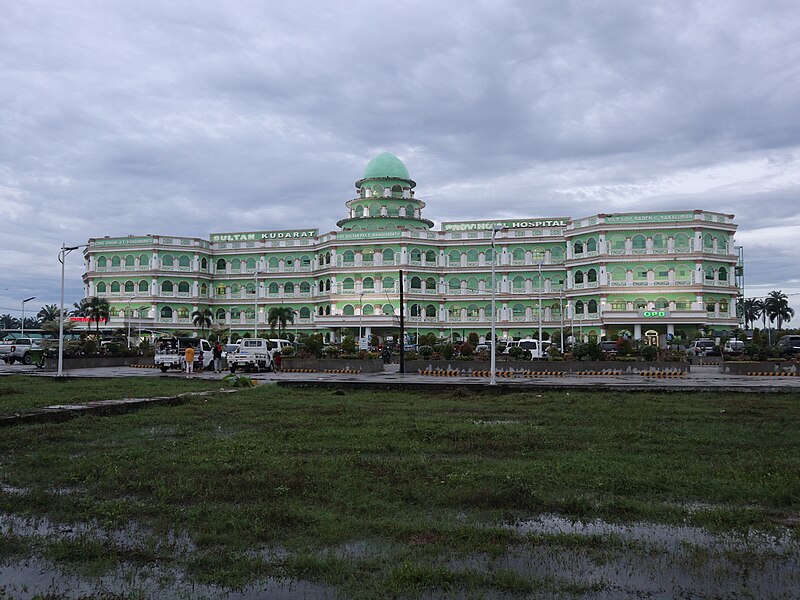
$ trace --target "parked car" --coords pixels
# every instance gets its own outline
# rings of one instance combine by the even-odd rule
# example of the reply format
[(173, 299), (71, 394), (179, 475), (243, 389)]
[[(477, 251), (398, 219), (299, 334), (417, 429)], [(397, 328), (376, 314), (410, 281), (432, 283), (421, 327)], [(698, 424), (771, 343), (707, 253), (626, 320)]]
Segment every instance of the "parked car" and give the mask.
[(705, 339), (701, 338), (692, 342), (687, 349), (687, 355), (691, 357), (698, 357), (707, 356), (715, 354), (715, 347), (716, 345), (714, 341), (710, 339)]
[(604, 354), (612, 356), (618, 353), (617, 341), (610, 341), (608, 340), (600, 342), (600, 347)]
[(739, 355), (743, 353), (745, 347), (745, 343), (739, 340), (728, 340), (725, 344), (722, 351), (726, 354), (735, 355)]
[(777, 341), (775, 346), (781, 353), (784, 357), (795, 357), (800, 356), (800, 335), (785, 335)]

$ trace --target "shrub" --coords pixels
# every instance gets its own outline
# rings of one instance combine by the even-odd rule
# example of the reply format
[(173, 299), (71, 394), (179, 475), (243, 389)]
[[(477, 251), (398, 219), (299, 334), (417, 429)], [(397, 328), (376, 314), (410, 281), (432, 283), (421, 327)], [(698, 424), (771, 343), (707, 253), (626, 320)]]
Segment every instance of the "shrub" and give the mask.
[(294, 356), (296, 352), (294, 347), (292, 346), (285, 346), (281, 351), (281, 355), (287, 357)]
[(648, 345), (647, 345), (642, 348), (640, 353), (644, 360), (649, 361), (653, 361), (657, 358), (658, 351), (657, 347)]
[(467, 341), (474, 347), (478, 345), (479, 343), (479, 337), (477, 333), (476, 332), (472, 332), (468, 334)]
[(354, 339), (352, 336), (348, 336), (343, 339), (341, 346), (344, 352), (349, 354), (355, 352), (356, 348), (356, 344)]
[(459, 346), (459, 352), (461, 356), (471, 358), (474, 354), (474, 348), (469, 342), (465, 342)]
[(84, 354), (88, 355), (92, 355), (97, 353), (97, 343), (92, 339), (87, 339), (83, 342), (83, 346), (82, 350)]
[(442, 346), (441, 354), (445, 360), (451, 360), (454, 354), (454, 349), (453, 345), (448, 343)]
[(759, 353), (760, 349), (758, 345), (754, 343), (747, 343), (744, 348), (743, 353), (749, 357), (752, 358), (756, 357)]
[(419, 346), (418, 351), (419, 354), (423, 359), (428, 360), (434, 352), (434, 348), (428, 345), (422, 345), (424, 346)]
[(340, 352), (339, 348), (335, 346), (330, 345), (323, 348), (323, 353), (329, 358), (335, 358), (339, 356)]
[(406, 352), (405, 353), (405, 360), (417, 360), (418, 356), (417, 352), (412, 351), (408, 351)]
[(516, 346), (509, 348), (508, 355), (513, 359), (518, 359), (522, 357), (525, 351), (521, 348), (517, 346)]
[(577, 360), (585, 360), (598, 361), (602, 359), (603, 355), (601, 347), (595, 342), (590, 342), (586, 343), (576, 343), (574, 349), (574, 354)]

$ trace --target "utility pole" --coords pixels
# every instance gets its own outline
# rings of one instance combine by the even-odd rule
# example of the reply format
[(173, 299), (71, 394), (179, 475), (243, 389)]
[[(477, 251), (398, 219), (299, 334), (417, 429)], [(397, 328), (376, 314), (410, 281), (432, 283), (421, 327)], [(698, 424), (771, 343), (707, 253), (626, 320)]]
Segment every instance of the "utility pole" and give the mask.
[(400, 306), (399, 310), (400, 326), (400, 358), (399, 371), (401, 374), (405, 373), (405, 365), (404, 346), (405, 334), (404, 311), (403, 309), (404, 305), (403, 269), (399, 270), (399, 288)]

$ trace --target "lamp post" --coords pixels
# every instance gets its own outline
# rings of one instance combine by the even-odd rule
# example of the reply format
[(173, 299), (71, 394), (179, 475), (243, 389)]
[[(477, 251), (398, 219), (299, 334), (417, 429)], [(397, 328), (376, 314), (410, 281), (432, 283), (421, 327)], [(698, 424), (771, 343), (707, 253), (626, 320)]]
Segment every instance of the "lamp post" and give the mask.
[(562, 279), (560, 282), (559, 297), (559, 303), (560, 325), (560, 349), (562, 356), (564, 353), (564, 316), (563, 293), (563, 285), (564, 281)]
[(84, 244), (71, 247), (67, 247), (62, 242), (62, 247), (58, 259), (61, 264), (61, 279), (60, 302), (59, 327), (59, 338), (58, 365), (57, 377), (63, 376), (63, 357), (64, 335), (64, 287), (65, 265), (65, 259), (68, 254), (77, 249), (89, 246)]
[(21, 332), (21, 336), (19, 337), (24, 337), (25, 315), (25, 304), (30, 301), (35, 299), (37, 297), (29, 297), (31, 298), (23, 299), (21, 305), (22, 309)]
[(496, 385), (496, 353), (497, 349), (496, 334), (496, 265), (497, 259), (495, 245), (495, 237), (498, 232), (507, 229), (504, 227), (494, 227), (492, 231), (491, 241), (492, 253), (491, 286), (492, 284), (491, 305), (491, 338), (492, 336), (490, 363), (490, 385)]
[(362, 329), (363, 307), (363, 300), (364, 292), (362, 291), (359, 296), (359, 334), (358, 349), (361, 350), (362, 348)]
[(254, 273), (254, 301), (255, 305), (254, 312), (254, 339), (258, 337), (258, 306), (259, 286), (258, 277), (259, 273), (257, 269)]

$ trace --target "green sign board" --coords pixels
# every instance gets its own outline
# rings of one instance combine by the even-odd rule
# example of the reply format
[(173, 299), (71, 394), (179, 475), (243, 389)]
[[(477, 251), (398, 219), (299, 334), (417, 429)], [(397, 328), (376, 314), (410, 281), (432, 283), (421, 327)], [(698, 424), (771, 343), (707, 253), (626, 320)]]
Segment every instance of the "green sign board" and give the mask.
[(133, 245), (151, 244), (153, 241), (153, 237), (127, 237), (123, 238), (106, 238), (95, 240), (92, 245), (96, 247), (115, 247)]
[(317, 237), (318, 233), (318, 229), (308, 229), (304, 230), (287, 230), (235, 233), (215, 233), (210, 236), (212, 242), (216, 243), (221, 242), (230, 242), (251, 241), (270, 240), (293, 239), (310, 238)]
[(446, 222), (442, 223), (442, 230), (446, 232), (451, 231), (468, 231), (491, 230), (498, 228), (516, 229), (517, 228), (555, 228), (566, 227), (570, 220), (569, 218), (552, 218), (548, 219), (519, 219), (497, 220), (474, 222)]
[(349, 231), (336, 233), (336, 240), (357, 240), (364, 239), (387, 238), (396, 238), (402, 236), (402, 231), (396, 230), (389, 231)]
[(666, 310), (645, 310), (640, 312), (640, 316), (644, 318), (662, 318), (669, 317), (670, 313)]
[(694, 213), (665, 213), (659, 214), (653, 213), (637, 214), (615, 215), (605, 215), (605, 223), (628, 223), (653, 222), (693, 221), (695, 217)]

